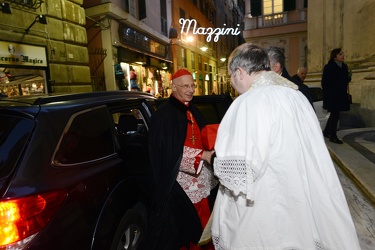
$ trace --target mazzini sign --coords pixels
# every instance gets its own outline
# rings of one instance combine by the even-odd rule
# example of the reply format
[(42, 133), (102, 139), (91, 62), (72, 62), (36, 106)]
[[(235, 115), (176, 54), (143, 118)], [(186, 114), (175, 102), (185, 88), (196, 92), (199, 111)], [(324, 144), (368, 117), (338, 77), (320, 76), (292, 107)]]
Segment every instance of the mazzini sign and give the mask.
[(238, 23), (236, 28), (213, 28), (209, 27), (207, 28), (201, 27), (197, 27), (197, 21), (194, 19), (188, 19), (180, 18), (178, 22), (182, 25), (181, 30), (181, 35), (183, 32), (188, 33), (192, 28), (192, 32), (195, 36), (196, 34), (201, 35), (206, 35), (206, 42), (210, 42), (213, 36), (213, 42), (217, 42), (220, 36), (223, 35), (239, 35), (240, 33), (239, 26), (241, 25), (239, 24)]
[(0, 64), (7, 65), (28, 66), (47, 67), (46, 47), (21, 44), (10, 42), (0, 41)]

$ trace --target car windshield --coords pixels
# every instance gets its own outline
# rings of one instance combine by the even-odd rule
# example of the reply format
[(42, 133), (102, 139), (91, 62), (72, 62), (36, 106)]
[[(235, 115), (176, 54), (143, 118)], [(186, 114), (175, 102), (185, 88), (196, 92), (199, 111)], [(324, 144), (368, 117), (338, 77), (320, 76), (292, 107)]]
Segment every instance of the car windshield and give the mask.
[(3, 178), (9, 175), (9, 174), (15, 166), (18, 160), (18, 158), (22, 155), (22, 151), (32, 130), (33, 126), (33, 121), (24, 118), (13, 116), (0, 114), (0, 121), (1, 119), (0, 128), (0, 178)]

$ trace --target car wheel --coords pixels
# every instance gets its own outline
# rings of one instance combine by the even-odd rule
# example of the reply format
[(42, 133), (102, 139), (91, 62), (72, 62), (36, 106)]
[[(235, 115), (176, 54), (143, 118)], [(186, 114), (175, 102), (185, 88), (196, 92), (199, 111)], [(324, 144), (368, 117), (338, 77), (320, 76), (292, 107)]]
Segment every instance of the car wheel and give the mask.
[(134, 210), (130, 209), (125, 213), (120, 222), (116, 230), (112, 243), (111, 250), (135, 250), (139, 248), (140, 243), (144, 237), (145, 231), (145, 223), (143, 218), (140, 213)]

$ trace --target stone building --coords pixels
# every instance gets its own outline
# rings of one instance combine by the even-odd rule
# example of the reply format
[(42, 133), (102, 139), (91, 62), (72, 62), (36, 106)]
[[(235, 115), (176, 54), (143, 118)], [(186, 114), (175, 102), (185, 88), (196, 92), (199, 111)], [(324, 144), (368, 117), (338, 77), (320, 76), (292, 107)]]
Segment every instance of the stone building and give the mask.
[(321, 75), (324, 65), (328, 62), (330, 51), (335, 48), (342, 48), (345, 54), (345, 60), (352, 72), (352, 80), (349, 85), (353, 100), (353, 104), (351, 110), (352, 118), (356, 123), (352, 126), (375, 126), (375, 51), (372, 47), (375, 36), (375, 17), (373, 14), (375, 11), (375, 1), (371, 0), (359, 0), (355, 1), (335, 0), (326, 1), (322, 0), (309, 1), (308, 36), (308, 66), (309, 70), (308, 81), (316, 84), (320, 84)]
[(171, 23), (171, 12), (170, 2), (165, 0), (156, 1), (150, 0), (143, 0), (139, 1), (129, 0), (124, 1), (118, 0), (108, 1), (94, 0), (84, 2), (87, 19), (88, 46), (90, 54), (90, 62), (91, 74), (93, 81), (94, 91), (124, 89), (129, 90), (133, 89), (150, 92), (156, 95), (164, 95), (169, 84), (172, 67), (172, 56), (168, 34)]
[[(0, 24), (0, 69), (8, 75), (7, 82), (0, 85), (1, 91), (11, 95), (42, 93), (85, 92), (92, 90), (88, 63), (87, 38), (86, 30), (84, 26), (86, 22), (84, 10), (81, 6), (83, 0), (63, 0), (59, 1), (49, 0), (35, 0), (23, 1), (9, 0), (1, 3)], [(10, 88), (14, 90), (9, 92)]]
[[(173, 59), (174, 72), (180, 68), (186, 68), (192, 73), (197, 85), (196, 94), (206, 95), (214, 93), (224, 93), (230, 90), (229, 80), (226, 76), (226, 66), (225, 62), (230, 53), (242, 40), (242, 21), (244, 5), (243, 0), (238, 1), (226, 0), (203, 0), (181, 1), (176, 0), (172, 2), (172, 27), (176, 30), (177, 36), (172, 39)], [(217, 28), (231, 32), (224, 35), (218, 35), (216, 40), (214, 34), (211, 35), (208, 33)]]
[(301, 0), (247, 0), (246, 3), (244, 23), (244, 30), (243, 34), (245, 41), (257, 44), (266, 48), (270, 46), (276, 46), (284, 49), (286, 60), (286, 68), (290, 75), (294, 75), (299, 67), (307, 67), (307, 30), (308, 16), (307, 1)]
[(305, 83), (312, 85), (320, 85), (323, 67), (328, 62), (330, 51), (335, 48), (341, 47), (345, 53), (345, 61), (349, 66), (353, 74), (349, 89), (353, 99), (351, 111), (344, 114), (349, 118), (347, 126), (375, 126), (375, 66), (375, 53), (372, 48), (371, 44), (375, 36), (375, 28), (372, 24), (375, 18), (372, 14), (375, 10), (375, 2), (371, 0), (348, 1), (342, 0), (316, 0), (312, 1), (302, 0), (246, 0), (246, 14), (244, 20), (244, 39), (248, 42), (253, 42), (265, 47), (276, 46), (284, 48), (286, 57), (286, 67), (292, 76), (300, 66), (308, 67), (308, 75)]

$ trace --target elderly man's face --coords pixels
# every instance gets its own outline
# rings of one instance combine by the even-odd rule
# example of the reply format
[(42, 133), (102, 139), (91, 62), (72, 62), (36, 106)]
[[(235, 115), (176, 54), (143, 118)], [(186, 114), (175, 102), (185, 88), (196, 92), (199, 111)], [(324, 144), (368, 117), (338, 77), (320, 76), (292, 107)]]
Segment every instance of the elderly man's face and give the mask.
[(193, 77), (190, 75), (183, 75), (173, 80), (172, 84), (173, 94), (176, 98), (183, 102), (190, 102), (192, 99), (194, 95), (195, 89), (196, 88)]
[(301, 80), (304, 81), (306, 77), (307, 73), (307, 71), (305, 70), (301, 70), (297, 73)]

